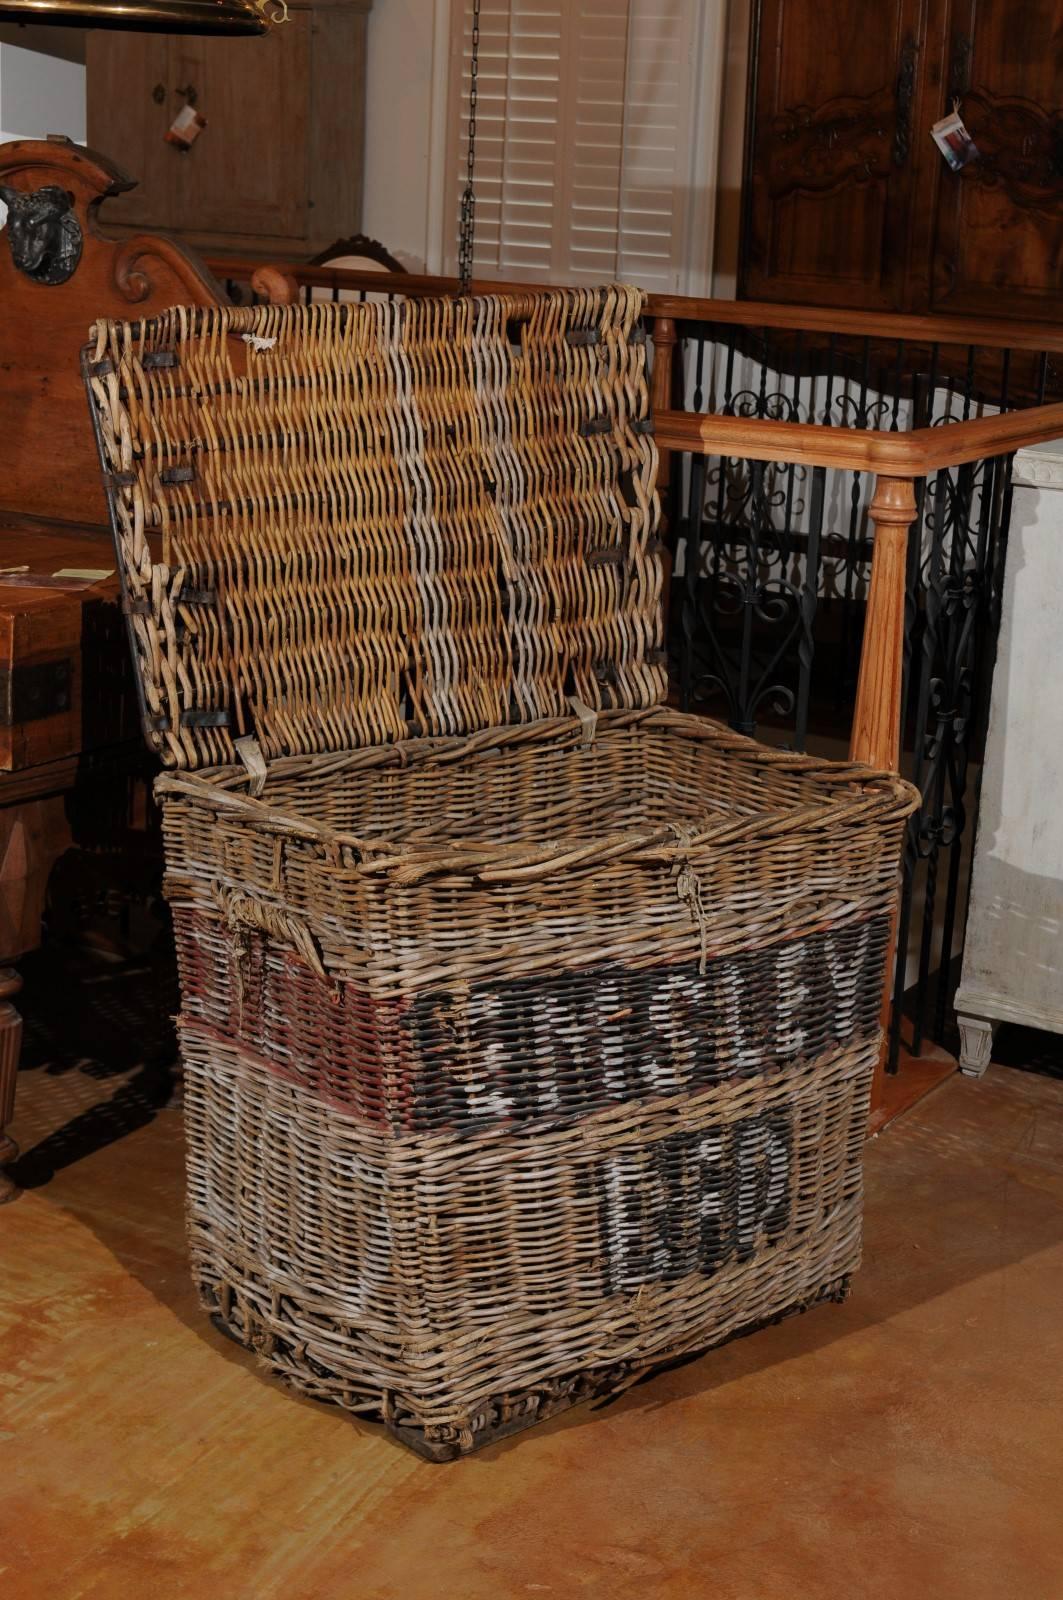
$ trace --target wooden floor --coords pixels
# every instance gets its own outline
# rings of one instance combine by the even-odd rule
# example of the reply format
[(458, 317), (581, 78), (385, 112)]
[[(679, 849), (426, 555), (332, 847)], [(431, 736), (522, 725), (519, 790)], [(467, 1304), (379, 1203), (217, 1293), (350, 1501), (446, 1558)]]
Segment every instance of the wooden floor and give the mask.
[(1060, 1600), (1063, 1585), (1063, 1082), (1000, 1067), (979, 1084), (952, 1079), (869, 1147), (866, 1264), (845, 1307), (825, 1307), (656, 1378), (599, 1412), (583, 1408), (454, 1466), (424, 1465), (372, 1428), (288, 1395), (203, 1321), (187, 1284), (182, 1248), (180, 1112), (157, 1108), (159, 1082), (149, 1071), (102, 1075), (95, 1067), (23, 1072), (18, 1126), (29, 1190), (0, 1213), (0, 1597), (18, 1600), (469, 1600), (710, 1597), (714, 1600)]

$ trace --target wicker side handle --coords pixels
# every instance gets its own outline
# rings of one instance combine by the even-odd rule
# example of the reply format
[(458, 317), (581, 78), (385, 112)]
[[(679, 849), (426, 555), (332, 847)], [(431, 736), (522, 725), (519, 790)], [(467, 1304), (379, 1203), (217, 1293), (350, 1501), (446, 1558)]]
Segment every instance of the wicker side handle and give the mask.
[(301, 955), (318, 977), (331, 984), (331, 980), (324, 966), (319, 943), (305, 923), (297, 916), (282, 907), (266, 902), (246, 893), (230, 889), (219, 883), (213, 883), (212, 893), (230, 930), (235, 934), (248, 929), (258, 930), (289, 944)]

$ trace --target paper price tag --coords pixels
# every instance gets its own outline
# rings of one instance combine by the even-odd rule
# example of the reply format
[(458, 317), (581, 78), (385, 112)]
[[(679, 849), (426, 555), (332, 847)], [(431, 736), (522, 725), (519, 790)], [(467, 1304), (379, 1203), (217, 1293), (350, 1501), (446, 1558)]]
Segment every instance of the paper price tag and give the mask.
[(932, 137), (952, 170), (959, 171), (979, 157), (977, 146), (965, 126), (958, 109), (954, 109), (951, 113), (934, 124), (931, 130)]
[(194, 142), (207, 125), (206, 120), (192, 105), (186, 104), (175, 118), (165, 136), (165, 140), (181, 150), (187, 150)]

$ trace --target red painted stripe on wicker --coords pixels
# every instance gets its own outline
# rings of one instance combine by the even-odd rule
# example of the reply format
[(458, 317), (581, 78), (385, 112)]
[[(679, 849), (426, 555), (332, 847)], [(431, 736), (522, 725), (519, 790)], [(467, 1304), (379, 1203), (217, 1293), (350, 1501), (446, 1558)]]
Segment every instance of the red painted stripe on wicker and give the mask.
[(736, 1077), (783, 1071), (830, 1048), (874, 1036), (879, 1024), (881, 973), (890, 924), (883, 917), (709, 963), (703, 976), (694, 962), (645, 970), (613, 965), (423, 993), (408, 1001), (377, 998), (355, 982), (339, 983), (329, 1004), (321, 981), (300, 958), (249, 932), (237, 952), (219, 921), (182, 905), (174, 909), (186, 1019), (230, 1037), (287, 1082), (371, 1123), (403, 1134), (585, 1115), (609, 1103), (685, 1093)]

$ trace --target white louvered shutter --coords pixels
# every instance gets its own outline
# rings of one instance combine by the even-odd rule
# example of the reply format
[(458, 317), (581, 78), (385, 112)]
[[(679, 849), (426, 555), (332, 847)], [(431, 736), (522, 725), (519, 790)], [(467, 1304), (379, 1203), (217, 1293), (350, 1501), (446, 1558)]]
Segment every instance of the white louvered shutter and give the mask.
[[(476, 272), (483, 276), (565, 284), (620, 278), (663, 293), (685, 289), (686, 230), (692, 171), (696, 170), (694, 105), (699, 78), (698, 0), (481, 0), (476, 153)], [(456, 0), (453, 11), (450, 119), (451, 128), (445, 257), (452, 271), (456, 262), (457, 219), (465, 180), (472, 2)]]

